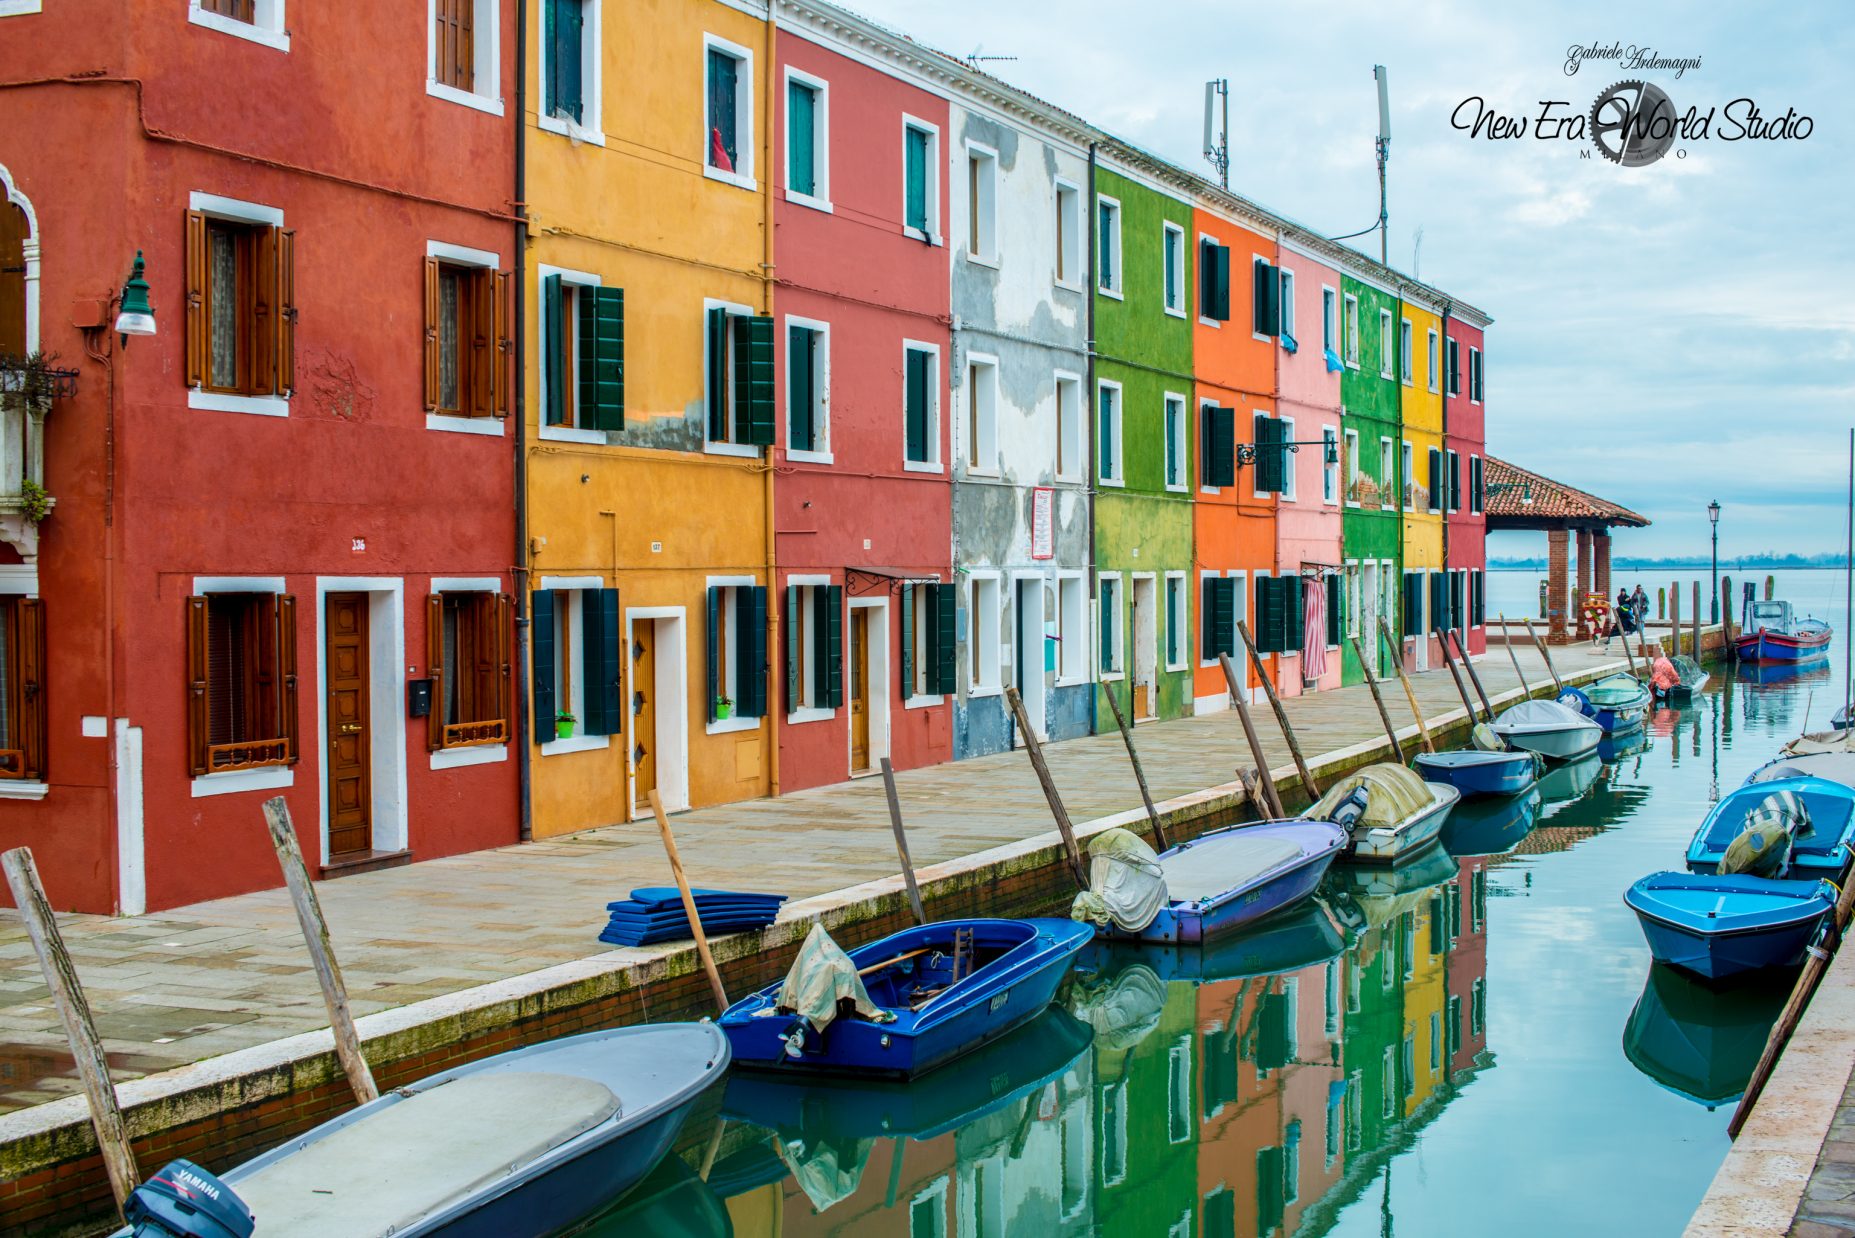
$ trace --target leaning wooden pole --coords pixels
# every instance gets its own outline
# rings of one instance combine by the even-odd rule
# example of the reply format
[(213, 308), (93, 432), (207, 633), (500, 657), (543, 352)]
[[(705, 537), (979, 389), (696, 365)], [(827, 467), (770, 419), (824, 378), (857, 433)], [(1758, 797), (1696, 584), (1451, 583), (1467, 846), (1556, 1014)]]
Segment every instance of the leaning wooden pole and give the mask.
[(689, 882), (687, 878), (657, 789), (652, 788), (649, 793), (649, 800), (696, 945), (700, 960), (706, 972), (719, 1010), (725, 1012), (730, 1005), (717, 967), (714, 961)]
[(880, 758), (880, 768), (883, 781), (888, 810), (907, 893), (917, 923), (924, 925), (928, 923), (907, 843), (891, 761), (888, 756)]
[(1232, 703), (1236, 710), (1256, 767), (1256, 772), (1263, 792), (1262, 807), (1273, 819), (1286, 818), (1287, 814), (1274, 781), (1248, 706), (1246, 695), (1233, 661), (1227, 653), (1220, 653), (1219, 661), (1225, 676)]
[(1245, 647), (1249, 660), (1254, 667), (1296, 766), (1300, 782), (1311, 803), (1320, 799), (1320, 789), (1305, 758), (1267, 668), (1260, 656), (1245, 622), (1240, 619), (1236, 624), (1236, 630)]
[(1395, 758), (1401, 765), (1406, 760), (1405, 755), (1381, 693), (1378, 681), (1373, 673), (1356, 637), (1348, 637), (1355, 654), (1360, 662), (1363, 676), (1369, 688)]
[(1471, 723), (1478, 721), (1478, 714), (1463, 676), (1450, 649), (1447, 633), (1438, 629), (1437, 637), (1445, 664), (1454, 682), (1468, 718)]
[(1692, 656), (1697, 663), (1702, 659), (1702, 612), (1701, 603), (1702, 597), (1700, 581), (1696, 579), (1692, 584), (1692, 611), (1691, 624), (1693, 640)]
[(1531, 698), (1532, 691), (1523, 674), (1511, 637), (1511, 631), (1502, 613), (1500, 620), (1503, 631), (1503, 643), (1510, 657), (1524, 697)]
[(1089, 886), (1088, 877), (1068, 814), (1048, 768), (1040, 742), (1029, 720), (1021, 698), (1015, 686), (1005, 688), (1005, 696), (1026, 746), (1026, 750), (1059, 830), (1078, 888), (1086, 890)]
[(92, 1123), (119, 1214), (139, 1182), (139, 1172), (110, 1076), (106, 1056), (78, 976), (64, 944), (29, 848), (19, 847), (0, 854), (0, 863), (61, 1019), (89, 1105)]
[(1426, 752), (1435, 752), (1434, 746), (1411, 683), (1403, 668), (1400, 643), (1392, 638), (1388, 623), (1381, 615), (1378, 621), (1381, 635), (1387, 644), (1394, 652), (1393, 665), (1418, 726), (1419, 739)]
[(322, 992), (339, 1061), (359, 1104), (367, 1104), (378, 1098), (378, 1089), (362, 1051), (346, 990), (325, 919), (305, 865), (285, 798), (277, 795), (262, 804), (262, 813)]
[(1133, 769), (1140, 794), (1152, 828), (1155, 841), (1161, 851), (1167, 850), (1170, 846), (1151, 795), (1141, 761), (1123, 711), (1112, 688), (1104, 689)]
[(1494, 717), (1491, 702), (1480, 680), (1466, 646), (1465, 634), (1459, 627), (1451, 630), (1446, 630), (1447, 637), (1452, 631), (1459, 661), (1466, 672), (1486, 715), (1486, 720), (1492, 722)]
[(1555, 692), (1563, 691), (1564, 685), (1557, 673), (1547, 646), (1541, 639), (1534, 628), (1531, 618), (1525, 621), (1529, 635), (1541, 655), (1549, 675), (1553, 681), (1555, 688)]

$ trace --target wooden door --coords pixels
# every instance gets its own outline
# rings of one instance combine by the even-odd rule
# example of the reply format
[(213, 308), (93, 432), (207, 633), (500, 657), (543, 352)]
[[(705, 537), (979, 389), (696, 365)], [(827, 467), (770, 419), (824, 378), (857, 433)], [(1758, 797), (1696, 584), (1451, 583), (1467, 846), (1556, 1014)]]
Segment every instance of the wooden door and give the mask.
[(870, 704), (868, 618), (870, 611), (866, 606), (851, 609), (850, 687), (851, 733), (851, 773), (863, 772), (870, 768)]
[(370, 666), (368, 652), (368, 599), (365, 593), (329, 594), (326, 603), (326, 658), (328, 743), (327, 782), (329, 813), (329, 849), (331, 857), (369, 852), (373, 847), (371, 821)]
[(658, 787), (658, 771), (656, 753), (658, 742), (655, 666), (656, 622), (645, 618), (632, 625), (632, 664), (630, 681), (632, 688), (632, 713), (630, 734), (633, 745), (633, 768), (632, 783), (634, 804), (647, 805), (649, 792)]

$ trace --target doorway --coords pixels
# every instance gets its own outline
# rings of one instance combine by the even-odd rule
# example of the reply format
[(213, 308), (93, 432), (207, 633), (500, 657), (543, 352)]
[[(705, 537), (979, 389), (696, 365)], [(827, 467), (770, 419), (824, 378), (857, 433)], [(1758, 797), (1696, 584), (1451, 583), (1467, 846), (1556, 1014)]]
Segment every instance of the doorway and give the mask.
[(871, 703), (870, 699), (869, 608), (855, 608), (850, 611), (850, 637), (849, 660), (850, 684), (849, 700), (850, 712), (850, 771), (852, 775), (867, 773), (872, 768), (870, 734)]
[(657, 625), (653, 620), (633, 624), (629, 683), (632, 687), (629, 735), (632, 743), (632, 784), (634, 805), (648, 807), (649, 793), (658, 788)]
[(326, 597), (325, 629), (328, 753), (327, 765), (328, 847), (331, 860), (371, 852), (374, 847), (372, 811), (369, 598), (364, 592), (332, 593)]
[(667, 813), (690, 808), (690, 776), (688, 758), (689, 703), (686, 660), (685, 611), (683, 607), (645, 607), (626, 610), (624, 624), (629, 677), (627, 698), (626, 762), (630, 784), (631, 820), (650, 817), (649, 792), (655, 788)]
[(1132, 608), (1133, 662), (1132, 711), (1135, 719), (1150, 719), (1157, 716), (1157, 588), (1155, 579), (1151, 574), (1133, 577)]
[(886, 597), (852, 597), (847, 600), (850, 641), (847, 651), (851, 681), (848, 699), (851, 708), (847, 760), (850, 776), (864, 775), (878, 768), (883, 757), (890, 755), (890, 618)]
[[(1040, 741), (1048, 740), (1047, 701), (1050, 685), (1048, 666), (1054, 655), (1053, 643), (1047, 638), (1046, 581), (1041, 575), (1018, 578), (1015, 583), (1015, 616), (1013, 659), (1013, 682), (1019, 693), (1032, 729)], [(1023, 736), (1015, 736), (1017, 746), (1024, 746)]]

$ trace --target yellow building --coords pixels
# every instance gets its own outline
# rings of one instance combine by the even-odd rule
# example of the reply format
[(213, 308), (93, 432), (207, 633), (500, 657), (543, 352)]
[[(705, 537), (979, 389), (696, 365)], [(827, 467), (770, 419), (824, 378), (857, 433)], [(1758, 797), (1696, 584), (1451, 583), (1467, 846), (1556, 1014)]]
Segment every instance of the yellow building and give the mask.
[(524, 448), (530, 621), (524, 646), (530, 686), (533, 832), (536, 838), (647, 815), (653, 788), (671, 811), (777, 792), (768, 652), (777, 647), (767, 600), (772, 556), (770, 447), (773, 425), (771, 145), (773, 24), (749, 5), (707, 0), (549, 0), (530, 6), (524, 130), (527, 220)]
[[(1398, 324), (1400, 365), (1399, 380), (1404, 484), (1403, 559), (1405, 573), (1424, 575), (1425, 633), (1443, 623), (1432, 574), (1443, 570), (1444, 521), (1448, 498), (1447, 458), (1443, 449), (1443, 347), (1440, 315), (1418, 303), (1404, 299)], [(1418, 642), (1420, 664), (1426, 664), (1424, 643)]]
[[(1450, 1059), (1446, 1021), (1448, 944), (1446, 915), (1442, 899), (1429, 897), (1405, 915), (1404, 958), (1408, 960), (1403, 995), (1403, 1048), (1409, 1091), (1405, 1097), (1403, 1117), (1417, 1112), (1448, 1078)], [(1449, 897), (1457, 897), (1454, 885), (1446, 887)]]

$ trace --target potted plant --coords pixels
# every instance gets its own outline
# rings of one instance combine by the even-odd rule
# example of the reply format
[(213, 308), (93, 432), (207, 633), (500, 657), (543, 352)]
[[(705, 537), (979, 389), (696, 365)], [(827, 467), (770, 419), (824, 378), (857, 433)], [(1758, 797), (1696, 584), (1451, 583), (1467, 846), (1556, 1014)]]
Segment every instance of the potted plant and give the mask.
[(558, 739), (567, 739), (573, 736), (577, 719), (573, 713), (566, 711), (562, 711), (557, 714), (556, 721), (556, 731)]
[(732, 700), (724, 696), (717, 696), (714, 705), (714, 715), (717, 720), (725, 720), (731, 717), (733, 704)]

